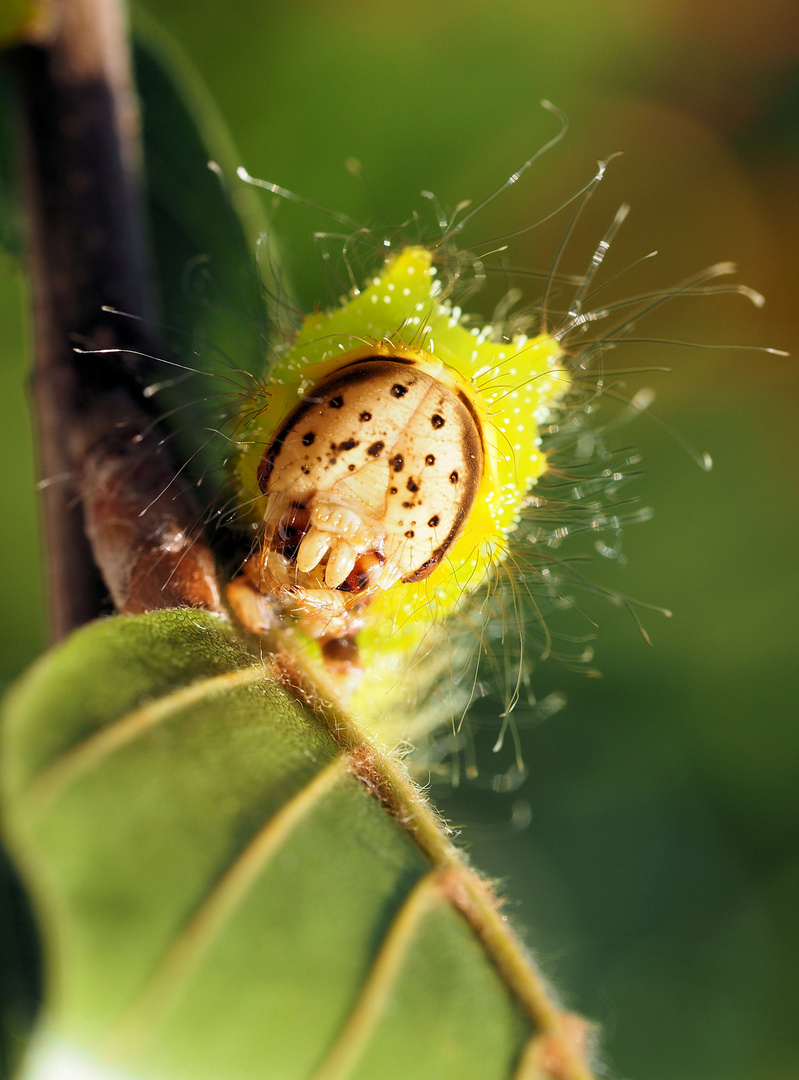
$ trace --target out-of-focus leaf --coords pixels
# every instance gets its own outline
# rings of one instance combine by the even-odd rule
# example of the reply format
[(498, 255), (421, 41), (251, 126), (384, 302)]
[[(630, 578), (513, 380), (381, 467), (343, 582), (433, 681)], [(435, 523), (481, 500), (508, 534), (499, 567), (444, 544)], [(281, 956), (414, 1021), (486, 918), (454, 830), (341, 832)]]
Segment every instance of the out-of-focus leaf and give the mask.
[(256, 242), (265, 229), (254, 193), (236, 178), (237, 159), (223, 124), (201, 86), (147, 22), (134, 51), (135, 73), (142, 116), (145, 194), (150, 226), (152, 281), (160, 332), (167, 351), (150, 387), (157, 405), (169, 419), (174, 438), (193, 478), (224, 478), (223, 465), (229, 453), (230, 416), (243, 410), (243, 398), (268, 361), (270, 318), (266, 298), (274, 283), (262, 281), (256, 266)]
[(89, 626), (38, 662), (7, 701), (3, 754), (5, 816), (13, 850), (24, 869), (42, 919), (49, 962), (49, 1066), (68, 1052), (143, 1078), (357, 1077), (365, 1080), (511, 1077), (530, 1032), (530, 1021), (471, 926), (451, 901), (446, 871), (416, 844), (401, 814), (390, 814), (357, 772), (358, 751), (343, 748), (333, 731), (271, 679), (261, 659), (244, 649), (223, 619), (186, 610), (112, 619)]
[(20, 256), (22, 249), (23, 239), (21, 210), (17, 185), (18, 165), (18, 149), (16, 136), (14, 111), (16, 102), (14, 91), (8, 72), (0, 69), (0, 246), (13, 256)]

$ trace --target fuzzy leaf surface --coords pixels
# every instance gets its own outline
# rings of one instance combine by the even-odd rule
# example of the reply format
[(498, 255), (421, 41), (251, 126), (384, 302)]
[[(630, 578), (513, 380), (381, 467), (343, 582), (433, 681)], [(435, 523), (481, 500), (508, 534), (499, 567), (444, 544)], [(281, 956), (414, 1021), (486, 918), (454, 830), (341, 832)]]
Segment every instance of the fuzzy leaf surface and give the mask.
[(440, 874), (396, 815), (390, 814), (363, 781), (327, 726), (283, 689), (220, 619), (200, 612), (172, 611), (94, 623), (42, 659), (19, 684), (7, 703), (3, 746), (5, 815), (14, 851), (30, 884), (43, 924), (51, 975), (48, 1022), (51, 1047), (70, 1047), (111, 1068), (145, 1078), (355, 1077), (403, 1080), (452, 1076), (480, 1079), (511, 1077), (531, 1027), (470, 925), (440, 887)]

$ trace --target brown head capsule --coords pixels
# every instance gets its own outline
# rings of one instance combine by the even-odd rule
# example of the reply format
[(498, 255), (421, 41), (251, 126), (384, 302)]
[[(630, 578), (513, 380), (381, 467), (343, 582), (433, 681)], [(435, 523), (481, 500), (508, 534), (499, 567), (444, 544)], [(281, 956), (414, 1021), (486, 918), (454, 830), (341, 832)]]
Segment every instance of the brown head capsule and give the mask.
[(316, 638), (352, 634), (361, 623), (363, 610), (375, 593), (401, 582), (421, 581), (435, 569), (457, 538), (472, 509), (483, 471), (483, 448), (479, 422), (466, 397), (452, 391), (409, 358), (375, 354), (345, 366), (312, 388), (282, 424), (263, 456), (258, 472), (259, 486), (268, 499), (261, 567), (267, 586)]

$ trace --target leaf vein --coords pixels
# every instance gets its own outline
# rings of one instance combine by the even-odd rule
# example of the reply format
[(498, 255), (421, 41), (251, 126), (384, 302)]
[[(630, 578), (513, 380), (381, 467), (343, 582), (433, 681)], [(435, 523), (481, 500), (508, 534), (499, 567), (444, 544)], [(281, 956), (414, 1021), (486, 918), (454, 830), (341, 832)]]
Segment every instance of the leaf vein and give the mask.
[(129, 1054), (152, 1038), (207, 953), (255, 882), (301, 822), (309, 815), (323, 797), (350, 773), (349, 755), (339, 755), (285, 802), (277, 812), (260, 828), (247, 845), (227, 867), (174, 940), (141, 992), (139, 999), (108, 1041), (107, 1047), (112, 1054)]
[(268, 673), (262, 662), (244, 668), (203, 679), (185, 686), (124, 714), (64, 752), (45, 767), (34, 780), (28, 791), (28, 796), (41, 810), (50, 805), (74, 781), (117, 751), (128, 745), (176, 713), (207, 698), (268, 678)]
[(373, 964), (371, 972), (337, 1040), (313, 1076), (311, 1080), (345, 1080), (367, 1046), (370, 1038), (391, 1000), (391, 992), (422, 921), (435, 904), (446, 902), (440, 890), (441, 870), (430, 870), (411, 890), (388, 930)]

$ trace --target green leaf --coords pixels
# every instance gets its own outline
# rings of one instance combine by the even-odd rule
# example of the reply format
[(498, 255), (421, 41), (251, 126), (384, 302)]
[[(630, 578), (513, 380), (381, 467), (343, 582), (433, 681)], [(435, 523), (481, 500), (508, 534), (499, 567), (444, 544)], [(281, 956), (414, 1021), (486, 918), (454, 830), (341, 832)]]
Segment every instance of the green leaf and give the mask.
[[(510, 1078), (532, 1029), (552, 1030), (554, 1009), (534, 1000), (541, 988), (489, 905), (481, 909), (483, 885), (463, 866), (396, 760), (366, 742), (351, 721), (329, 710), (316, 714), (290, 694), (217, 616), (184, 610), (100, 621), (82, 630), (35, 665), (9, 697), (5, 715), (2, 776), (8, 837), (28, 880), (43, 923), (50, 971), (47, 1054), (76, 1053), (142, 1077), (269, 1078)], [(513, 986), (520, 963), (531, 980), (531, 994)]]

